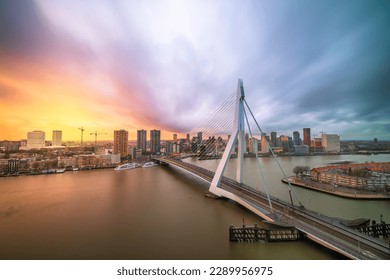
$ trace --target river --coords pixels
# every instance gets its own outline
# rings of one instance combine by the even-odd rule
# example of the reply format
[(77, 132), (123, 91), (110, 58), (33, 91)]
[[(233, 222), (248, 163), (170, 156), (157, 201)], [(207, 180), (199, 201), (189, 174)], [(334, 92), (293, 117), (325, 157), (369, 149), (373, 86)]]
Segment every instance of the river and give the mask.
[[(203, 193), (209, 188), (206, 183), (172, 167), (160, 166), (159, 167), (117, 171), (112, 169), (70, 172), (61, 174), (0, 178), (0, 259), (138, 259), (142, 260), (155, 259), (297, 259), (301, 260), (316, 259), (342, 259), (343, 257), (308, 240), (274, 243), (237, 243), (229, 242), (228, 229), (230, 225), (241, 226), (244, 220), (247, 225), (261, 224), (261, 219), (236, 203), (228, 200), (216, 200), (205, 198)], [(297, 195), (306, 208), (328, 215), (351, 219), (363, 217), (379, 220), (381, 213), (384, 219), (390, 220), (390, 201), (361, 201), (346, 199), (295, 187)], [(357, 162), (372, 161), (390, 161), (390, 155), (359, 156), (355, 155), (342, 155), (338, 156), (288, 157), (278, 159), (287, 175), (292, 175), (292, 168), (296, 165), (320, 166), (336, 160), (349, 160)], [(286, 187), (280, 180), (282, 176), (273, 158), (261, 158), (262, 166), (270, 194), (287, 201), (289, 196)], [(264, 186), (258, 178), (258, 168), (255, 159), (244, 159), (245, 183), (263, 190)], [(213, 170), (217, 167), (218, 160), (192, 162)], [(233, 176), (235, 158), (231, 159), (226, 171), (226, 176)]]

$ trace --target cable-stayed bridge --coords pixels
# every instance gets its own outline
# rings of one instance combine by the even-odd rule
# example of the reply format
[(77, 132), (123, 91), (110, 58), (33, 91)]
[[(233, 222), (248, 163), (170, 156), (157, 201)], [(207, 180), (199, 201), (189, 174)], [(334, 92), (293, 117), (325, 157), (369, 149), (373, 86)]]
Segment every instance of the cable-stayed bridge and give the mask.
[[(293, 226), (312, 240), (335, 251), (351, 259), (390, 259), (390, 245), (380, 239), (365, 235), (345, 226), (335, 219), (305, 209), (292, 186), (288, 182), (289, 203), (278, 198), (270, 196), (267, 189), (260, 161), (257, 159), (259, 174), (264, 184), (264, 190), (255, 189), (243, 183), (243, 162), (246, 146), (251, 145), (257, 158), (257, 142), (254, 139), (248, 115), (252, 117), (251, 121), (257, 128), (261, 135), (264, 135), (245, 99), (243, 83), (239, 78), (237, 89), (221, 107), (203, 124), (202, 128), (197, 130), (202, 132), (196, 141), (201, 146), (196, 148), (199, 155), (205, 157), (218, 157), (218, 151), (222, 146), (224, 150), (217, 168), (215, 172), (183, 161), (176, 157), (159, 157), (154, 159), (161, 164), (168, 164), (194, 175), (210, 184), (209, 191), (215, 195), (233, 200), (268, 221), (284, 225)], [(233, 153), (237, 156), (236, 176), (235, 180), (223, 176), (228, 161)], [(268, 150), (274, 157), (280, 169), (283, 179), (287, 177), (274, 154), (268, 142), (265, 141)], [(219, 135), (230, 134), (226, 146)], [(245, 127), (249, 131), (250, 141), (245, 136)], [(203, 136), (209, 136), (208, 140), (202, 141)], [(298, 203), (294, 203), (293, 195)]]

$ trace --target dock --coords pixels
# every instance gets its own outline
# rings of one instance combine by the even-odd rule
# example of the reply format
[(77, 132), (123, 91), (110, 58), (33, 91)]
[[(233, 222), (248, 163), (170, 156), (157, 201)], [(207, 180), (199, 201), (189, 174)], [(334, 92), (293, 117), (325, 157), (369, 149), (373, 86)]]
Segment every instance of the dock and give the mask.
[(245, 226), (239, 227), (229, 226), (229, 240), (235, 242), (257, 242), (264, 241), (268, 242), (285, 241), (294, 241), (302, 239), (306, 235), (292, 226), (281, 226), (270, 228), (260, 227), (256, 224), (253, 226)]
[(377, 223), (369, 226), (365, 226), (357, 227), (355, 229), (367, 235), (372, 236), (377, 238), (382, 237), (382, 238), (386, 238), (390, 237), (390, 224), (381, 223)]

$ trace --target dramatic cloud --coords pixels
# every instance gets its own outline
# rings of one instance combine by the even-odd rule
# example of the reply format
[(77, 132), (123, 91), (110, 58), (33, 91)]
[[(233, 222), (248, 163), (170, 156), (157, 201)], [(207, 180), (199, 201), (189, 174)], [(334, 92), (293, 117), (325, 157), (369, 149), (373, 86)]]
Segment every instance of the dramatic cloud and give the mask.
[(4, 134), (0, 138), (24, 138), (28, 130), (37, 129), (47, 130), (62, 129), (65, 137), (79, 133), (77, 127), (84, 126), (91, 130), (111, 130), (122, 128), (130, 130), (158, 128), (168, 132), (186, 133), (204, 121), (236, 89), (238, 77), (243, 78), (247, 100), (264, 131), (287, 133), (310, 126), (315, 134), (321, 131), (341, 134), (341, 139), (390, 139), (390, 5), (388, 1), (181, 1), (61, 1), (0, 1), (0, 129)]

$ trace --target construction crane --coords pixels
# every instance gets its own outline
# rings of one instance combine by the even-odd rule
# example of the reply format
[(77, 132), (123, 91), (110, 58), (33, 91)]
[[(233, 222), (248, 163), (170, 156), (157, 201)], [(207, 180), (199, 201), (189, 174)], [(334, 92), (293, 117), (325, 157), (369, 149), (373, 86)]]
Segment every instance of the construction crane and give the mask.
[(95, 131), (95, 132), (89, 134), (91, 135), (95, 135), (95, 151), (96, 153), (97, 145), (97, 136), (101, 134), (106, 134), (108, 133), (104, 133)]
[(83, 145), (83, 133), (85, 129), (82, 127), (77, 129), (81, 130), (81, 148)]

